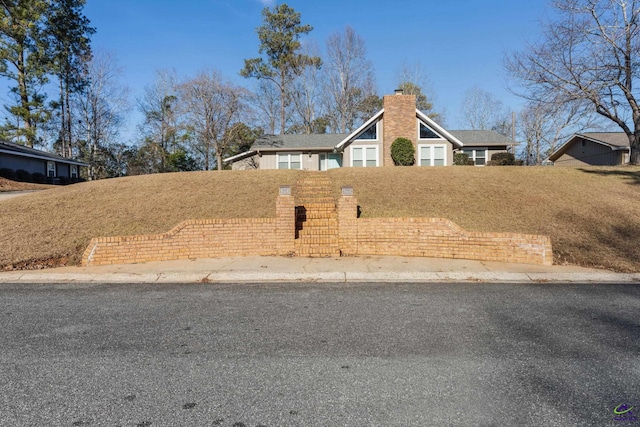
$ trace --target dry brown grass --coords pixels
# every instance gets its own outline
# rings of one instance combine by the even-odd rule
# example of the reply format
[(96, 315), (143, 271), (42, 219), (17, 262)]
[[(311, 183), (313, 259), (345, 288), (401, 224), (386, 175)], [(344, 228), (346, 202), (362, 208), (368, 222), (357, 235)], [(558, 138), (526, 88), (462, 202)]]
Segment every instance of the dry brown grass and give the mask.
[(0, 192), (16, 191), (39, 190), (45, 189), (53, 187), (52, 185), (38, 184), (19, 182), (14, 181), (10, 180), (0, 177)]
[[(346, 168), (329, 171), (337, 196), (342, 185), (352, 185), (364, 217), (388, 216), (445, 217), (472, 231), (498, 231), (549, 235), (552, 239), (556, 262), (603, 267), (619, 271), (640, 272), (640, 168), (589, 168), (581, 169), (550, 167), (540, 168), (506, 167), (391, 168), (369, 169)], [(293, 184), (302, 171), (225, 171), (165, 174), (107, 180), (62, 187), (0, 202), (2, 229), (0, 236), (0, 267), (21, 268), (79, 263), (81, 255), (92, 237), (166, 232), (182, 220), (198, 218), (269, 217), (275, 215), (275, 200), (280, 184)]]

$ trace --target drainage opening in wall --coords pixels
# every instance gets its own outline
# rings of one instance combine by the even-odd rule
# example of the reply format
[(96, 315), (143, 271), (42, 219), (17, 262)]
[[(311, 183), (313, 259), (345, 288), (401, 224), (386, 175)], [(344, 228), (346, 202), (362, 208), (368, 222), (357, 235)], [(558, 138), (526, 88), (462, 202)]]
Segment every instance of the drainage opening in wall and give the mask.
[(299, 239), (299, 233), (303, 228), (304, 224), (307, 220), (307, 211), (305, 207), (303, 206), (296, 206), (295, 209), (295, 239)]

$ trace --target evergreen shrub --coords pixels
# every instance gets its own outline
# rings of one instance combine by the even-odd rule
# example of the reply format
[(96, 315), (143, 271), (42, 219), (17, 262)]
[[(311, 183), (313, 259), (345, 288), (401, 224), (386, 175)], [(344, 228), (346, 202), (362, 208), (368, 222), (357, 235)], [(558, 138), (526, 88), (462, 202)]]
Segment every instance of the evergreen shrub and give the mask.
[(522, 165), (522, 161), (517, 161), (513, 153), (500, 152), (498, 153), (494, 153), (491, 157), (491, 161), (488, 162), (487, 165), (492, 166), (503, 166), (518, 165)]
[(398, 138), (394, 140), (391, 146), (391, 156), (393, 161), (396, 166), (412, 166), (415, 162), (415, 149), (413, 143), (409, 139), (405, 138)]
[(17, 181), (26, 182), (31, 182), (32, 180), (32, 174), (25, 170), (20, 169), (15, 172), (15, 176)]

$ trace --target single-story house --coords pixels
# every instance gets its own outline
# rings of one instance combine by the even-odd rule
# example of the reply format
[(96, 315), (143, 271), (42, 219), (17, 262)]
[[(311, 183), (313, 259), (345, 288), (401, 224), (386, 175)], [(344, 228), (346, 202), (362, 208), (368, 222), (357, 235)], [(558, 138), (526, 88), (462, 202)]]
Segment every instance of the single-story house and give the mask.
[(587, 165), (606, 166), (620, 165), (629, 163), (630, 157), (630, 143), (628, 138), (624, 132), (586, 132), (575, 134), (571, 137), (561, 146), (549, 156), (548, 160), (559, 166), (583, 166)]
[(89, 166), (85, 163), (57, 155), (10, 142), (0, 141), (0, 170), (9, 170), (15, 172), (22, 170), (32, 174), (42, 174), (51, 182), (57, 182), (62, 178), (66, 178), (71, 180), (80, 178), (80, 168)]
[(512, 151), (516, 142), (493, 131), (448, 131), (416, 108), (416, 96), (398, 93), (383, 97), (383, 108), (354, 131), (348, 134), (272, 135), (265, 135), (257, 139), (249, 151), (224, 159), (225, 163), (231, 163), (234, 170), (251, 169), (290, 169), (323, 170), (340, 167), (375, 167), (393, 165), (390, 151), (391, 145), (398, 137), (410, 139), (416, 148), (416, 166), (447, 166), (453, 164), (453, 153), (465, 151), (477, 166), (485, 165), (494, 153)]

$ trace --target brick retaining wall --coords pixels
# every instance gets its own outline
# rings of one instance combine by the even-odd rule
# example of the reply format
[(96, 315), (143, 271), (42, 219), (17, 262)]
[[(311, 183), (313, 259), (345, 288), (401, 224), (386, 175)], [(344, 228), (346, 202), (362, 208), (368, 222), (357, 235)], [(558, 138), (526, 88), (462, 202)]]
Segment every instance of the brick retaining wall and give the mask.
[(82, 265), (102, 265), (126, 263), (136, 263), (182, 259), (236, 256), (292, 255), (293, 251), (293, 235), (295, 231), (295, 206), (293, 197), (279, 196), (276, 203), (276, 218), (213, 219), (184, 221), (165, 234), (116, 237), (101, 237), (92, 239), (83, 256)]
[(542, 236), (507, 233), (467, 232), (449, 220), (440, 218), (373, 218), (373, 219), (357, 219), (357, 239), (355, 255), (389, 255), (463, 259), (552, 265), (552, 252), (550, 238)]
[(127, 263), (136, 263), (195, 258), (206, 258), (230, 256), (269, 255), (278, 255), (275, 229), (276, 223), (275, 219), (264, 219), (192, 220), (183, 222), (165, 234), (116, 237), (99, 237), (92, 240), (83, 257), (83, 265), (101, 265)]
[[(280, 195), (276, 202), (276, 218), (222, 219), (192, 220), (183, 222), (167, 233), (158, 235), (94, 238), (84, 253), (82, 265), (95, 265), (234, 256), (296, 255), (314, 253), (323, 253), (321, 246), (335, 243), (335, 237), (328, 239), (320, 235), (304, 244), (315, 246), (309, 249), (296, 244), (296, 205), (294, 196)], [(373, 255), (420, 256), (551, 265), (553, 261), (551, 241), (547, 236), (505, 233), (467, 232), (449, 220), (440, 218), (357, 218), (357, 198), (350, 196), (341, 196), (337, 202), (337, 243), (342, 256)], [(336, 231), (323, 226), (321, 231), (336, 237)]]

